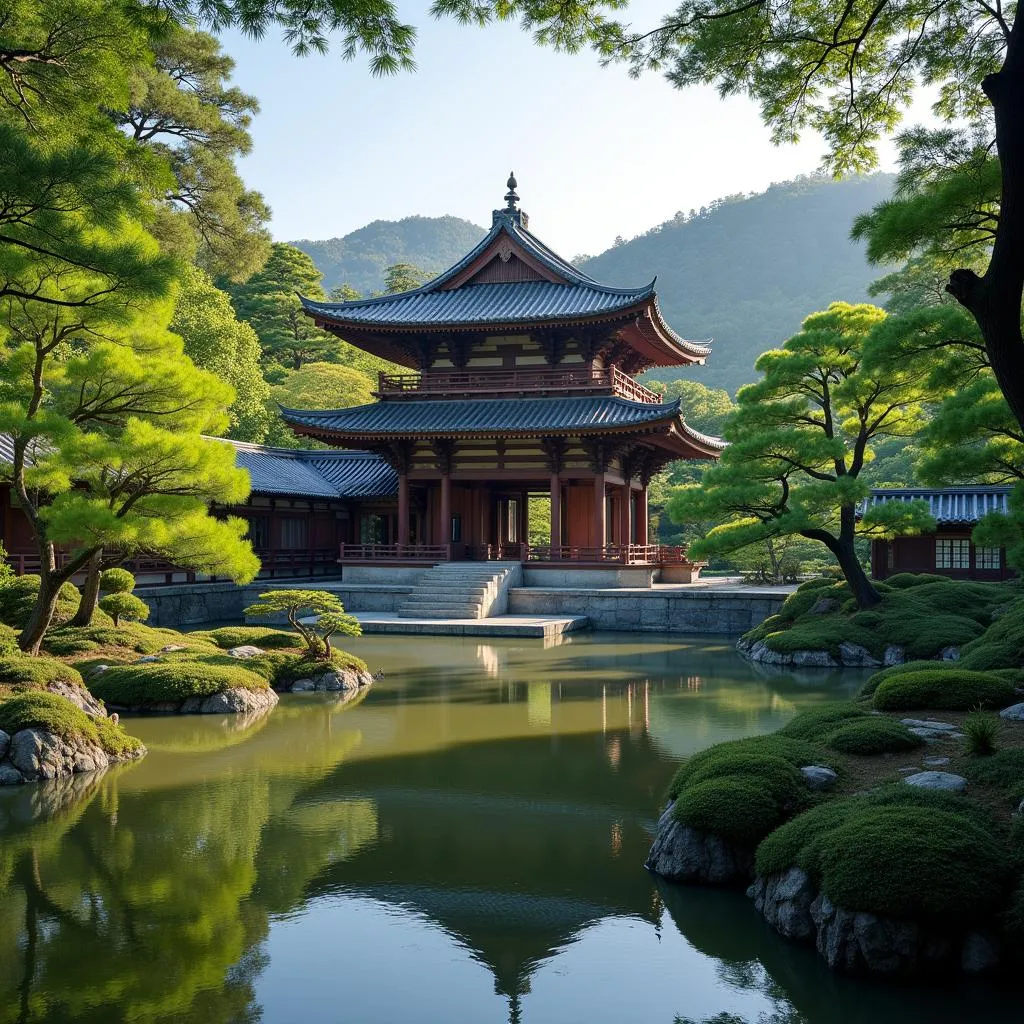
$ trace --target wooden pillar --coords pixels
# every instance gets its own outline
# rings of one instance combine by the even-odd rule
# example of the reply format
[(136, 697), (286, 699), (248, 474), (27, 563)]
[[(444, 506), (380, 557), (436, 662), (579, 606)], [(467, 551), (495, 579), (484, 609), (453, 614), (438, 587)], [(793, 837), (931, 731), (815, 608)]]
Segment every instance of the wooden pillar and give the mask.
[(451, 473), (443, 472), (441, 476), (440, 509), (440, 544), (445, 545), (450, 544), (451, 534)]
[(409, 545), (409, 488), (408, 473), (399, 471), (398, 476), (398, 507), (397, 544), (402, 545)]
[(648, 492), (647, 487), (645, 484), (637, 494), (636, 518), (637, 520), (637, 543), (646, 545), (648, 542)]
[(554, 551), (554, 556), (558, 557), (557, 549), (562, 545), (561, 532), (561, 483), (558, 473), (552, 473), (550, 480), (550, 544)]
[(595, 546), (601, 548), (605, 545), (607, 533), (605, 493), (605, 472), (597, 472), (594, 478), (594, 516)]
[(619, 543), (624, 546), (631, 542), (631, 488), (628, 481), (620, 488)]

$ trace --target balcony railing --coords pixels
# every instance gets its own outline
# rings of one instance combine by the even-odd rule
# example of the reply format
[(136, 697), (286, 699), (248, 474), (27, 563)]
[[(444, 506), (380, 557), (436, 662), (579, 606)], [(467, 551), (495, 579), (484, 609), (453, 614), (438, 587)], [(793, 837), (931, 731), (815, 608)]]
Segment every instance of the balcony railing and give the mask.
[(338, 560), (344, 564), (358, 563), (395, 562), (432, 563), (456, 559), (470, 561), (517, 561), (525, 563), (556, 562), (569, 566), (602, 564), (700, 567), (707, 563), (695, 563), (688, 560), (686, 547), (646, 544), (587, 546), (563, 545), (559, 546), (507, 543), (475, 546), (451, 545), (341, 544)]
[(429, 371), (423, 374), (379, 374), (377, 397), (385, 400), (428, 397), (468, 397), (494, 395), (513, 397), (573, 392), (582, 393), (610, 393), (639, 403), (658, 404), (662, 398), (616, 367), (597, 368), (578, 366), (522, 369), (497, 369)]

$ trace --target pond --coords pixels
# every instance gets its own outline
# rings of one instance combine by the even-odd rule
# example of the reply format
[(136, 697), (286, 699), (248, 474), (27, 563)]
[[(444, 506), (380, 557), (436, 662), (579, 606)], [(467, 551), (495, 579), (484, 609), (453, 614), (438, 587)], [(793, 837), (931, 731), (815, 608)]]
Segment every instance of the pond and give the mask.
[(768, 930), (741, 893), (661, 886), (642, 867), (661, 797), (678, 759), (717, 741), (775, 730), (802, 707), (851, 695), (861, 681), (857, 673), (766, 673), (739, 660), (726, 640), (593, 633), (545, 647), (542, 642), (366, 636), (350, 644), (382, 677), (361, 701), (347, 706), (324, 695), (288, 695), (269, 717), (249, 722), (210, 717), (141, 718), (128, 725), (151, 749), (145, 761), (94, 778), (0, 792), (0, 1021), (210, 1024), (261, 1021), (265, 1024), (444, 1022), (795, 1024), (888, 1024), (1019, 1021), (1014, 1000), (987, 985), (895, 989), (834, 978), (811, 951), (786, 943)]

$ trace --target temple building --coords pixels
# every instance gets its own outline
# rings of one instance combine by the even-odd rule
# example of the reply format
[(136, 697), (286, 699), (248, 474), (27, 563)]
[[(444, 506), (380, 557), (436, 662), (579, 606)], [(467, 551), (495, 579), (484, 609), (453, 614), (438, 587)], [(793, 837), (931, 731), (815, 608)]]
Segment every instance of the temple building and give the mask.
[[(703, 364), (710, 348), (683, 339), (664, 323), (652, 283), (634, 289), (601, 285), (554, 253), (531, 233), (511, 176), (503, 209), (494, 211), (491, 230), (473, 250), (435, 279), (412, 291), (340, 303), (302, 300), (305, 312), (323, 329), (409, 372), (380, 374), (375, 404), (335, 410), (282, 410), (294, 432), (340, 448), (375, 453), (398, 478), (395, 515), (364, 509), (339, 551), (342, 563), (412, 564), (466, 559), (568, 564), (687, 565), (684, 550), (649, 544), (647, 492), (652, 475), (674, 459), (716, 459), (724, 444), (686, 425), (678, 401), (666, 402), (634, 378), (645, 369)], [(543, 500), (546, 524), (542, 543), (530, 543), (529, 502)]]

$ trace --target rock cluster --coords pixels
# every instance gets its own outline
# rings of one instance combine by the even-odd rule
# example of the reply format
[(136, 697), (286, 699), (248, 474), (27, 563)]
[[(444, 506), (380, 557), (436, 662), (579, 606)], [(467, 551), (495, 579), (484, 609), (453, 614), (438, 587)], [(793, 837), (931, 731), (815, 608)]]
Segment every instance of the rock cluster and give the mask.
[(721, 885), (749, 878), (753, 868), (753, 850), (740, 847), (717, 836), (702, 833), (674, 819), (671, 803), (659, 821), (656, 837), (645, 864), (648, 870), (670, 881)]
[(292, 693), (307, 692), (354, 692), (373, 683), (373, 677), (368, 671), (352, 668), (343, 668), (335, 666), (313, 675), (297, 679), (283, 687)]
[(242, 687), (234, 687), (206, 696), (195, 696), (186, 698), (180, 701), (151, 701), (137, 706), (127, 707), (117, 706), (120, 711), (195, 714), (263, 714), (272, 709), (279, 701), (277, 693), (268, 687), (264, 689), (250, 689)]
[[(750, 661), (775, 666), (811, 668), (861, 667), (878, 668), (903, 664), (906, 660), (905, 649), (900, 645), (892, 644), (885, 646), (881, 659), (877, 658), (866, 647), (847, 641), (840, 642), (837, 657), (826, 650), (800, 650), (789, 652), (782, 652), (771, 649), (764, 640), (751, 641), (741, 637), (736, 644), (737, 651)], [(959, 649), (951, 646), (943, 649), (936, 660), (953, 661), (959, 659)]]
[(83, 737), (68, 739), (41, 728), (28, 728), (17, 731), (12, 737), (0, 730), (0, 786), (44, 779), (54, 779), (75, 773), (92, 772), (105, 769), (111, 764), (140, 757), (145, 753), (144, 748), (119, 756), (111, 754), (98, 745)]

